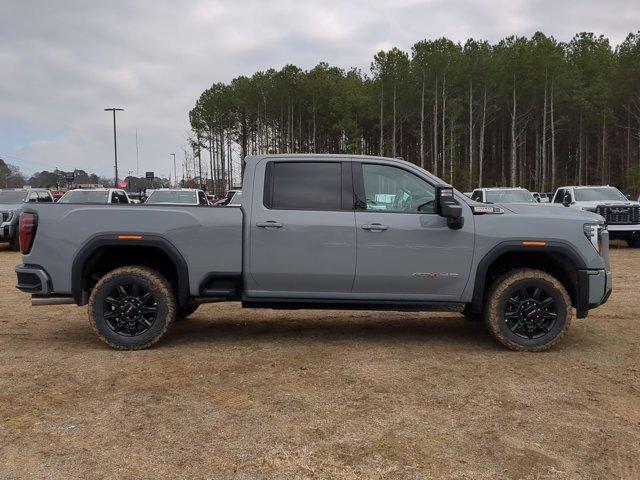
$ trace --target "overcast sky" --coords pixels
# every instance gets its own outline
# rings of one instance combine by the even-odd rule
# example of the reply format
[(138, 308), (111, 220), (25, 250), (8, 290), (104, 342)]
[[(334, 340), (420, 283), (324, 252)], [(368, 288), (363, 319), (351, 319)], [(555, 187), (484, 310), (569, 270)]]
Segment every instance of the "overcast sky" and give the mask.
[(135, 133), (138, 129), (140, 170), (169, 175), (171, 163), (169, 153), (176, 152), (180, 158), (188, 131), (188, 112), (202, 91), (214, 82), (227, 81), (238, 75), (291, 63), (307, 69), (322, 61), (343, 67), (358, 66), (367, 72), (374, 52), (396, 46), (408, 50), (418, 39), (446, 37), (462, 42), (469, 37), (494, 41), (513, 34), (529, 35), (538, 30), (567, 42), (578, 31), (591, 31), (608, 36), (614, 45), (621, 42), (628, 33), (640, 29), (640, 0), (494, 0), (490, 1), (438, 0), (303, 1), (277, 0), (164, 1), (160, 0), (57, 1), (0, 0), (0, 156), (29, 174), (37, 170), (80, 168), (106, 175), (113, 175), (112, 117), (102, 109), (112, 106), (126, 108), (118, 117), (119, 164), (121, 174), (136, 170)]

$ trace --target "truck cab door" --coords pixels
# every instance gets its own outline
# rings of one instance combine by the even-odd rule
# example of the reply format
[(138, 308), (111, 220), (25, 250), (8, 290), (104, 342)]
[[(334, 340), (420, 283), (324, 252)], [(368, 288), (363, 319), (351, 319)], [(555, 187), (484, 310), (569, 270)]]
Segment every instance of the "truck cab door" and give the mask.
[(460, 298), (468, 279), (473, 257), (474, 237), (474, 220), (469, 206), (460, 200), (465, 221), (461, 229), (454, 230), (449, 228), (446, 219), (435, 213), (435, 187), (415, 172), (400, 166), (372, 161), (371, 163), (354, 163), (353, 170), (356, 197), (357, 265), (353, 292), (362, 295), (374, 295), (378, 299), (395, 299), (432, 301), (455, 301)]
[(245, 257), (248, 273), (245, 278), (247, 296), (302, 298), (334, 297), (351, 291), (355, 273), (356, 251), (355, 215), (353, 209), (352, 177), (350, 163), (332, 159), (312, 161), (287, 157), (280, 159), (266, 159), (256, 165), (250, 209), (246, 226), (249, 230), (249, 249)]

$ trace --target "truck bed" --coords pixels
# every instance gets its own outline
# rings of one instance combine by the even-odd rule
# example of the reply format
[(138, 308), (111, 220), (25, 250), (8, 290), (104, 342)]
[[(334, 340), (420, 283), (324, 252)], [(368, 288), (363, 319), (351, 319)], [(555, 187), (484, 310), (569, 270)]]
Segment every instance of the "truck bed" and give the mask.
[(131, 205), (127, 206), (63, 204), (32, 204), (26, 209), (38, 214), (38, 232), (30, 254), (23, 257), (24, 264), (45, 265), (53, 283), (52, 291), (59, 294), (71, 293), (72, 287), (72, 272), (70, 266), (76, 254), (100, 232), (100, 236), (129, 234), (159, 236), (170, 242), (186, 261), (188, 268), (190, 291), (192, 295), (197, 296), (200, 285), (210, 273), (234, 275), (242, 274), (242, 247), (243, 213), (240, 207), (172, 206)]

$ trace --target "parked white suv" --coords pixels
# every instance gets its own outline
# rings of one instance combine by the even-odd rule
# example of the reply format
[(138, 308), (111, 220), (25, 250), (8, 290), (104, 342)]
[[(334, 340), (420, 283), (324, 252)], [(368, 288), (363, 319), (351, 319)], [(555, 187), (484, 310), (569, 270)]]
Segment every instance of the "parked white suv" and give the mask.
[(474, 190), (471, 195), (471, 199), (479, 202), (488, 203), (496, 203), (500, 204), (509, 203), (539, 203), (529, 190), (519, 187), (506, 187), (504, 188), (479, 188)]
[(125, 191), (120, 189), (100, 188), (94, 189), (75, 189), (67, 191), (58, 201), (58, 203), (98, 204), (127, 204), (132, 203)]
[(567, 207), (580, 209), (596, 213), (604, 217), (607, 223), (611, 239), (617, 239), (626, 240), (630, 247), (640, 248), (640, 202), (630, 200), (617, 188), (608, 186), (569, 186), (559, 187), (556, 191), (552, 203), (561, 204)]

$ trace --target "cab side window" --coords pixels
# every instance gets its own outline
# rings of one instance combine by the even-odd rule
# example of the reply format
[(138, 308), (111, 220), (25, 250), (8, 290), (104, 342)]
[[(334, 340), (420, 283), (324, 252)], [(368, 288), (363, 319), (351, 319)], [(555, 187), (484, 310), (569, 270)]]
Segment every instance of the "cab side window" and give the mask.
[(208, 205), (208, 202), (205, 195), (202, 191), (199, 191), (198, 194), (199, 201), (199, 205)]
[(278, 210), (310, 210), (323, 211), (342, 210), (342, 168), (341, 163), (335, 162), (268, 162), (265, 176), (264, 205), (268, 208)]
[(482, 202), (482, 191), (477, 190), (472, 193), (471, 199), (478, 202)]
[(47, 192), (37, 192), (38, 196), (38, 202), (46, 203), (50, 203), (52, 202), (52, 198), (50, 194)]
[(565, 189), (559, 189), (556, 193), (555, 197), (554, 198), (554, 203), (563, 203), (565, 193)]
[(362, 164), (362, 171), (366, 206), (366, 210), (402, 213), (435, 213), (434, 203), (435, 197), (435, 187), (408, 171), (397, 167), (377, 164)]
[(127, 204), (129, 203), (127, 198), (123, 191), (112, 191), (111, 203), (116, 204)]

